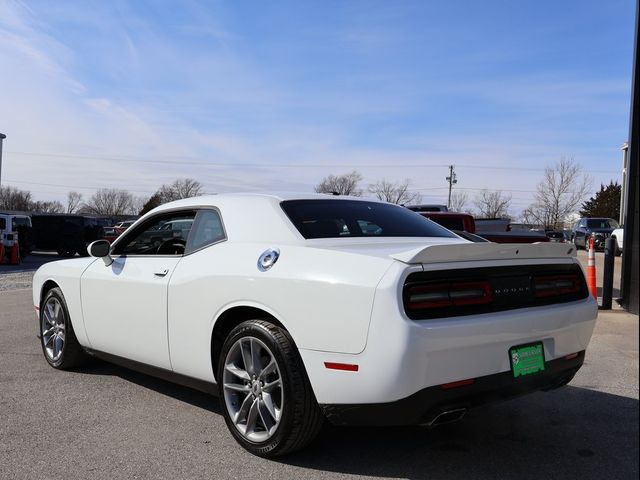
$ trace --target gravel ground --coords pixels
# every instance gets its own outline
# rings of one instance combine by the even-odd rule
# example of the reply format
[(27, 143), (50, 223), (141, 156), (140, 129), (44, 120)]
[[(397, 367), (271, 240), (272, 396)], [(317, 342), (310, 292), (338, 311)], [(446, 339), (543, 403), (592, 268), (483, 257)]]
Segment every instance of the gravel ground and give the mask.
[(23, 289), (30, 289), (32, 285), (32, 278), (35, 271), (42, 265), (51, 261), (59, 260), (61, 258), (57, 254), (42, 252), (36, 252), (26, 257), (20, 265), (10, 265), (4, 264), (0, 265), (0, 292)]
[(25, 289), (30, 289), (32, 285), (33, 272), (28, 272), (6, 273), (4, 272), (0, 274), (0, 292), (12, 290)]

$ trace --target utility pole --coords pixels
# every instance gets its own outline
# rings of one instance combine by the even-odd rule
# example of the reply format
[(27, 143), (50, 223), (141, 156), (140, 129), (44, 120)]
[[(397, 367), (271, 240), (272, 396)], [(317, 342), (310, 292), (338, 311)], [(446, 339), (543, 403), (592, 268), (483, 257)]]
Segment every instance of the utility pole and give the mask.
[(2, 157), (3, 141), (6, 137), (7, 136), (1, 133), (0, 134), (0, 185), (1, 187), (2, 168)]
[(454, 170), (454, 166), (450, 164), (449, 169), (449, 176), (446, 177), (447, 182), (448, 180), (449, 186), (448, 201), (447, 208), (451, 208), (451, 198), (452, 188), (457, 182), (457, 178), (456, 174)]

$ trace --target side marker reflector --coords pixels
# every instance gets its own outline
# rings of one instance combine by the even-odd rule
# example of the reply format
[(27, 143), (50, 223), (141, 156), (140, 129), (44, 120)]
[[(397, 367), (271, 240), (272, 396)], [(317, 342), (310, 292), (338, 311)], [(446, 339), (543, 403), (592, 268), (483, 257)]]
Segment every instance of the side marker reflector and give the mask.
[(350, 364), (331, 362), (324, 362), (325, 367), (328, 369), (357, 372), (359, 370), (359, 366), (356, 364)]
[(568, 360), (576, 358), (578, 355), (578, 353), (573, 353), (568, 355), (564, 356), (565, 360)]

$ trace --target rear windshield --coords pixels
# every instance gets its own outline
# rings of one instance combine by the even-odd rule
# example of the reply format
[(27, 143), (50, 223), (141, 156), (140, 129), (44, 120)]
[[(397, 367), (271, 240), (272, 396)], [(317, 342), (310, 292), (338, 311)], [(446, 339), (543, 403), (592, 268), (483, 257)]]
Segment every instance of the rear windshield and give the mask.
[(587, 219), (587, 228), (598, 228), (605, 229), (614, 228), (614, 229), (619, 227), (618, 223), (612, 219)]
[(281, 203), (283, 209), (298, 230), (306, 239), (323, 238), (356, 237), (444, 237), (457, 238), (454, 234), (418, 214), (403, 207), (383, 203), (362, 201), (326, 199), (328, 200), (295, 200), (285, 201)]

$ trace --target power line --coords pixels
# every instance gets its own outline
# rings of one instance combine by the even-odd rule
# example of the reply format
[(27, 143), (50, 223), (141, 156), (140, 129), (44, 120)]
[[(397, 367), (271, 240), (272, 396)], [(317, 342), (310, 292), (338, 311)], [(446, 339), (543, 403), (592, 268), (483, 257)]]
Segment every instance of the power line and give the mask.
[[(37, 152), (9, 151), (4, 152), (19, 155), (61, 158), (70, 158), (101, 161), (107, 160), (139, 163), (176, 165), (176, 160), (180, 160), (179, 165), (199, 165), (213, 167), (230, 167), (239, 168), (243, 167), (278, 168), (345, 168), (345, 163), (315, 163), (311, 164), (303, 163), (279, 163), (275, 162), (265, 163), (226, 163), (203, 161), (201, 157), (174, 155), (170, 156), (162, 155), (167, 160), (155, 159), (146, 159), (138, 157), (127, 157), (88, 155), (66, 154)], [(449, 168), (449, 164), (422, 164), (410, 163), (406, 164), (392, 163), (390, 164), (365, 164), (351, 165), (349, 168)], [(523, 167), (499, 165), (476, 165), (458, 164), (457, 167), (462, 168), (525, 171), (538, 172), (546, 169), (538, 167)], [(606, 173), (619, 174), (618, 170), (588, 170), (593, 173)]]
[[(114, 187), (96, 186), (84, 186), (61, 184), (46, 183), (15, 180), (8, 180), (6, 183), (30, 185), (56, 187), (70, 188), (76, 190), (91, 190), (91, 191), (103, 188), (112, 188)], [(139, 190), (131, 189), (127, 187), (118, 187), (118, 189), (126, 190), (130, 192), (137, 193), (143, 193), (145, 194), (152, 193), (155, 191), (145, 190)]]

